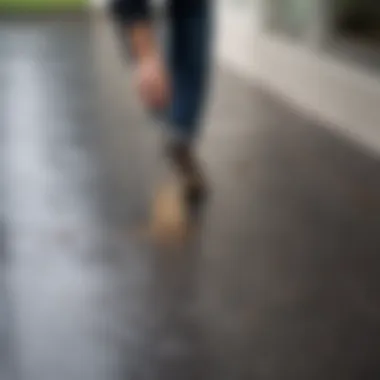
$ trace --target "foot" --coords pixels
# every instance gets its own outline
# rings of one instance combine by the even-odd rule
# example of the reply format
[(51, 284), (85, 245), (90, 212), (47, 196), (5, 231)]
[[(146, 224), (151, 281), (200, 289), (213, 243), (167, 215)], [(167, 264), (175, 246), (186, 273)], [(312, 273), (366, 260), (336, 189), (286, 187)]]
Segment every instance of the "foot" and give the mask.
[(180, 143), (169, 145), (168, 148), (168, 154), (177, 169), (178, 170), (185, 187), (186, 196), (191, 200), (203, 198), (206, 194), (206, 183), (200, 167), (194, 156), (190, 146), (188, 144)]

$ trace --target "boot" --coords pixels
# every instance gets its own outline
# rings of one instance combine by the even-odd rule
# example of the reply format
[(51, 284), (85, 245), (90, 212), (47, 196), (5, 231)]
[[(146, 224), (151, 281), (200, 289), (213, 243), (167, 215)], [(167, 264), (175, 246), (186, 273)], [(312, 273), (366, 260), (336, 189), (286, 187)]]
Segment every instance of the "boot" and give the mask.
[(190, 145), (185, 143), (172, 143), (167, 146), (167, 153), (170, 159), (173, 163), (181, 178), (184, 184), (186, 198), (193, 200), (203, 199), (207, 192), (205, 180), (199, 164), (195, 158)]

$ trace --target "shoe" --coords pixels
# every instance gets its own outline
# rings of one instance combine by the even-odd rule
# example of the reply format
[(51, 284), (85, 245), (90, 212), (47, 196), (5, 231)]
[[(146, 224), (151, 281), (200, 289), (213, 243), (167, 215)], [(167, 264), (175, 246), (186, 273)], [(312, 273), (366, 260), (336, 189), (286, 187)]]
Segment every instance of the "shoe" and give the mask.
[(167, 153), (169, 157), (174, 164), (179, 173), (184, 186), (186, 198), (191, 201), (196, 201), (204, 198), (207, 192), (205, 179), (201, 169), (193, 154), (189, 144), (181, 143), (169, 144), (167, 148)]

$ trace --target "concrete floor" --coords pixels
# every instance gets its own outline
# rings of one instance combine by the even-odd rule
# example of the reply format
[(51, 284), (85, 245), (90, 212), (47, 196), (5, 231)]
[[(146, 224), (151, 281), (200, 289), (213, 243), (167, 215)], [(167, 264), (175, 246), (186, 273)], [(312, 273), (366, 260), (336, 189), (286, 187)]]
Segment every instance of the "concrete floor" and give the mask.
[(1, 210), (2, 246), (0, 308), (0, 380), (119, 380), (123, 379), (292, 380), (378, 379), (380, 374), (380, 281), (378, 277), (380, 261), (380, 163), (317, 124), (306, 120), (261, 91), (218, 69), (216, 73), (214, 94), (200, 150), (214, 191), (205, 209), (200, 233), (186, 249), (175, 253), (160, 251), (129, 234), (132, 225), (146, 213), (152, 176), (158, 169), (157, 137), (130, 91), (128, 71), (117, 55), (113, 35), (103, 22), (41, 20), (16, 22), (0, 23), (0, 122), (4, 161)]

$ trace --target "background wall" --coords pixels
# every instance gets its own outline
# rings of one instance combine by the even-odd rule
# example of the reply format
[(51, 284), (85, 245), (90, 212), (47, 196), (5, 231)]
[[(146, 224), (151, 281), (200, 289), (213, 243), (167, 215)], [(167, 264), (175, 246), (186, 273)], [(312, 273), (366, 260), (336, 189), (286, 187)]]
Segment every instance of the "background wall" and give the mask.
[(101, 9), (105, 7), (110, 0), (89, 0), (92, 7)]
[(263, 0), (256, 0), (242, 6), (230, 1), (219, 2), (218, 11), (218, 24), (219, 34), (217, 44), (217, 54), (220, 61), (244, 77), (261, 83), (290, 103), (312, 116), (348, 135), (376, 152), (380, 152), (380, 71), (371, 72), (360, 65), (317, 49), (309, 48), (297, 41), (266, 32), (263, 28), (266, 20), (265, 9), (267, 3)]

